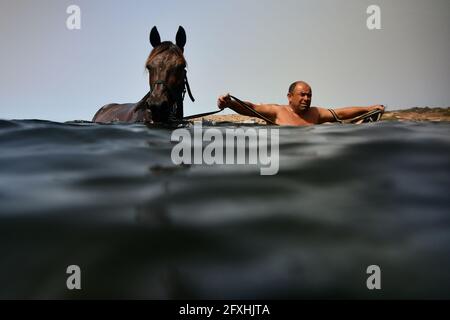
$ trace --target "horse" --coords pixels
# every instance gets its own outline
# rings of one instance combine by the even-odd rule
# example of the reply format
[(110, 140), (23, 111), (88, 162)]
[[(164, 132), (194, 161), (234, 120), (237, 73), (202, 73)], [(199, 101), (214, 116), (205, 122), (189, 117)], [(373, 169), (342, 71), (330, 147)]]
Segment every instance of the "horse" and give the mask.
[(187, 90), (192, 101), (195, 101), (190, 90), (189, 84), (187, 80), (187, 73), (186, 69), (187, 63), (184, 57), (184, 47), (186, 43), (186, 34), (183, 27), (180, 25), (176, 35), (176, 43), (174, 44), (170, 41), (161, 41), (160, 35), (155, 25), (151, 30), (150, 35), (150, 43), (153, 48), (148, 57), (146, 63), (146, 68), (149, 74), (149, 82), (150, 90), (138, 103), (128, 103), (120, 104), (114, 103), (105, 105), (98, 110), (94, 116), (92, 122), (103, 123), (118, 121), (123, 122), (166, 123), (183, 120), (183, 102), (186, 91)]

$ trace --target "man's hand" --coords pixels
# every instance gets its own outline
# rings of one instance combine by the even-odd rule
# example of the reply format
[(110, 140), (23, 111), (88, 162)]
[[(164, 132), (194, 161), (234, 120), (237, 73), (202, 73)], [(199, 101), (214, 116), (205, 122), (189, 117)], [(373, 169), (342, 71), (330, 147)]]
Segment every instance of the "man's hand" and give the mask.
[(383, 114), (385, 110), (385, 107), (382, 105), (374, 105), (369, 107), (369, 111), (376, 110), (381, 110)]
[(223, 109), (229, 106), (230, 101), (231, 103), (231, 98), (228, 92), (227, 94), (220, 96), (219, 97), (217, 101), (217, 106), (218, 104), (219, 109)]

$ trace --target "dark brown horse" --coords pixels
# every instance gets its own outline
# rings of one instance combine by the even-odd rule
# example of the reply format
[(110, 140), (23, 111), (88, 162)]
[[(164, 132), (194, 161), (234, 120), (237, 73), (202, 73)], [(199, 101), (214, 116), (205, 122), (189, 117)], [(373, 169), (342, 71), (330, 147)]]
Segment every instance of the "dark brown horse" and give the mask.
[(150, 42), (153, 48), (146, 62), (146, 67), (149, 73), (149, 79), (150, 91), (139, 102), (135, 103), (118, 104), (114, 103), (103, 106), (94, 116), (93, 122), (111, 122), (115, 121), (130, 122), (153, 122), (166, 123), (183, 119), (183, 101), (186, 89), (192, 101), (194, 101), (187, 81), (186, 70), (186, 61), (183, 55), (184, 47), (186, 40), (186, 34), (184, 29), (180, 26), (176, 35), (176, 45), (169, 41), (161, 42), (160, 36), (156, 27), (153, 27), (150, 33)]

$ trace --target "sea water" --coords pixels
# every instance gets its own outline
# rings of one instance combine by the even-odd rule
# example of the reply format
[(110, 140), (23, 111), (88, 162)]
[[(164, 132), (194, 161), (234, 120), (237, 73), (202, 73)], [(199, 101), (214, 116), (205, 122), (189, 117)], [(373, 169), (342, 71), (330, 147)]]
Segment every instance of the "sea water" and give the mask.
[[(321, 125), (309, 127), (279, 127), (279, 172), (271, 176), (262, 176), (254, 165), (175, 165), (171, 158), (173, 128), (149, 127), (139, 124), (59, 123), (35, 120), (0, 121), (0, 298), (129, 298), (172, 299), (351, 298), (450, 298), (450, 124), (426, 122), (382, 122), (360, 125)], [(68, 290), (66, 269), (73, 264), (81, 269), (81, 290)], [(369, 290), (367, 268), (373, 265), (380, 267), (381, 290)], [(213, 127), (222, 130), (246, 126), (225, 124)], [(213, 126), (203, 125), (203, 131)]]

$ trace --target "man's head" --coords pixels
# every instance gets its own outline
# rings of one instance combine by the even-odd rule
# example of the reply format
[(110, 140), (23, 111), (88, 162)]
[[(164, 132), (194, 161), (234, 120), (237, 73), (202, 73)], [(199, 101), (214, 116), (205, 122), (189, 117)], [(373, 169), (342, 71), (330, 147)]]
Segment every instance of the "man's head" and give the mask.
[(300, 81), (296, 81), (290, 85), (287, 96), (288, 97), (289, 105), (296, 111), (301, 111), (306, 110), (310, 107), (311, 103), (312, 95), (312, 90), (310, 86), (306, 82)]

